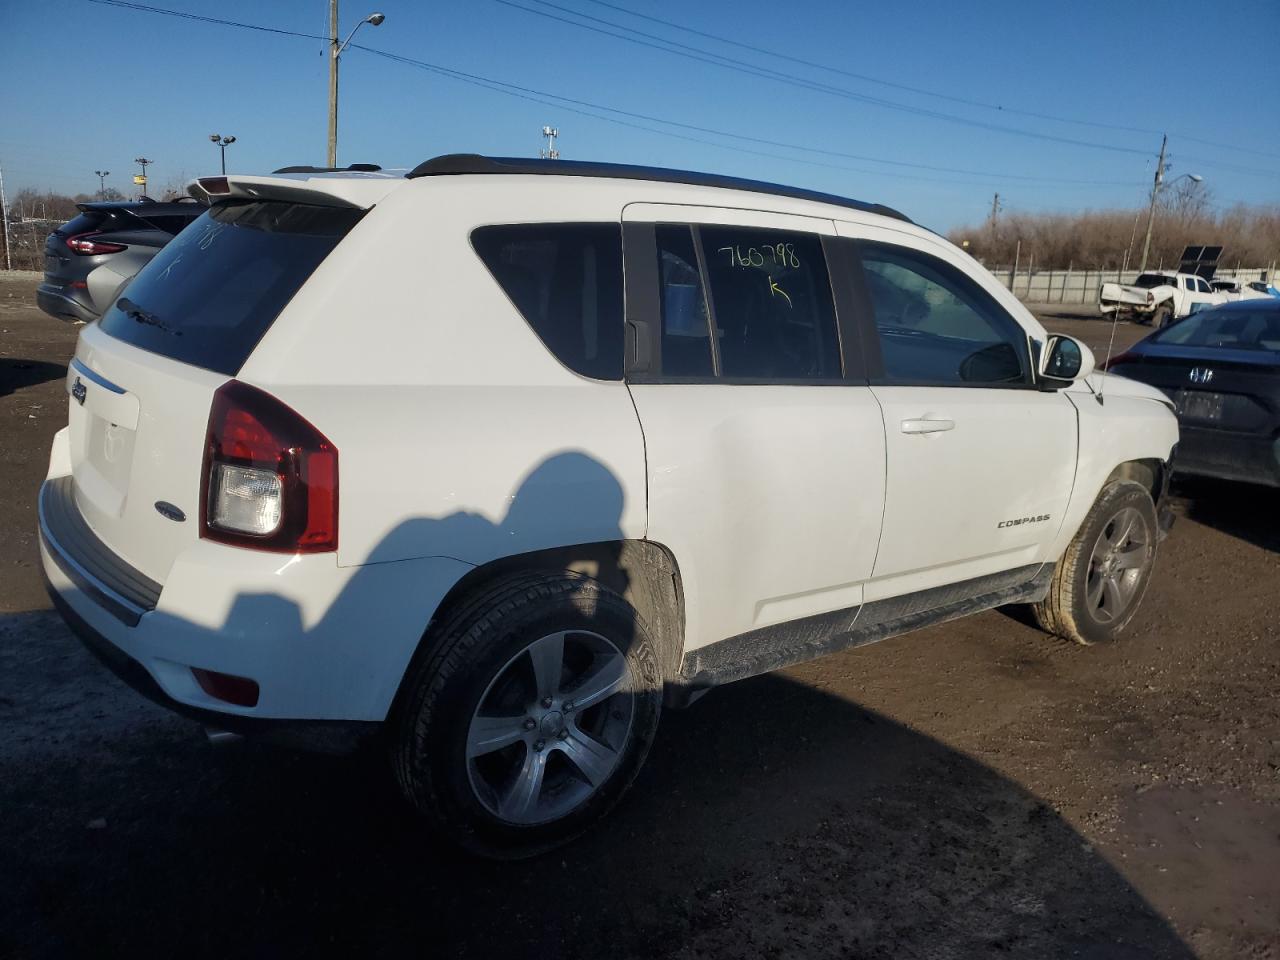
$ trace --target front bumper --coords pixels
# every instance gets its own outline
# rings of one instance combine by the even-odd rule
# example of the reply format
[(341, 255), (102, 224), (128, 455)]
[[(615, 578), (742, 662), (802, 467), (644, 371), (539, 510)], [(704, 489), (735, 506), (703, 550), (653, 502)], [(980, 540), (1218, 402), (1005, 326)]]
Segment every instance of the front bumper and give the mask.
[[(264, 553), (196, 540), (176, 557), (163, 585), (156, 584), (152, 600), (123, 588), (142, 577), (119, 570), (128, 566), (92, 533), (70, 537), (67, 522), (49, 502), (53, 493), (71, 486), (70, 478), (53, 477), (41, 489), (40, 552), (50, 596), (70, 626), (94, 653), (135, 689), (154, 700), (209, 725), (237, 732), (270, 733), (282, 724), (377, 724), (386, 718), (412, 656), (440, 600), (471, 566), (448, 558), (428, 558), (342, 568), (331, 554), (292, 556)], [(211, 696), (197, 682), (193, 668), (250, 678), (260, 686), (259, 700), (254, 707), (237, 706)]]
[(98, 314), (88, 302), (86, 290), (83, 299), (77, 296), (77, 292), (55, 282), (45, 282), (36, 289), (37, 305), (42, 311), (56, 318), (67, 321), (92, 322), (98, 318)]

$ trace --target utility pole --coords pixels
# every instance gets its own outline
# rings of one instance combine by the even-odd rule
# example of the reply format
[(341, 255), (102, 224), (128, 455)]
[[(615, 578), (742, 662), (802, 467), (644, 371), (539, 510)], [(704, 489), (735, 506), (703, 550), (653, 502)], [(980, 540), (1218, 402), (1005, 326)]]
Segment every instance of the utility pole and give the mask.
[(379, 12), (374, 12), (360, 21), (344, 41), (339, 42), (338, 27), (339, 23), (338, 0), (330, 0), (330, 39), (329, 88), (329, 109), (327, 166), (337, 168), (338, 84), (339, 61), (342, 53), (350, 43), (357, 31), (366, 23), (376, 27), (385, 22), (385, 15)]
[(558, 129), (550, 126), (544, 126), (542, 129), (542, 136), (548, 138), (548, 148), (539, 150), (539, 156), (543, 159), (558, 160), (560, 157), (560, 153), (555, 147), (555, 138), (560, 135)]
[(327, 157), (327, 167), (337, 167), (338, 76), (339, 50), (338, 30), (339, 26), (338, 0), (330, 0), (330, 51), (329, 74), (329, 107)]
[(12, 270), (12, 263), (7, 200), (4, 191), (3, 174), (2, 167), (0, 167), (0, 216), (3, 220), (3, 228), (5, 252), (6, 270)]
[(105, 177), (109, 175), (111, 171), (99, 170), (95, 170), (95, 175), (99, 176), (100, 182), (99, 200), (105, 200)]
[(1162, 143), (1150, 198), (1149, 214), (1144, 245), (1139, 268), (1140, 273), (1146, 270), (1153, 227), (1154, 217), (1159, 191), (1163, 181), (1167, 135), (1162, 135)]
[(998, 192), (994, 194), (990, 218), (990, 226), (992, 253), (993, 256), (997, 235), (997, 219), (1000, 206), (1000, 200)]

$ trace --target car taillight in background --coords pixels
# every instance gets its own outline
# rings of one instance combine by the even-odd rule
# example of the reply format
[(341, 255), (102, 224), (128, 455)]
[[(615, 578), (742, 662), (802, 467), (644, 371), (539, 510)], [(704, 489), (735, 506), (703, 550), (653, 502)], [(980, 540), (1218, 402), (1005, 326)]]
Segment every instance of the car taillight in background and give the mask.
[(97, 239), (98, 234), (92, 233), (87, 233), (68, 237), (65, 241), (66, 246), (76, 254), (87, 256), (121, 252), (127, 249), (127, 245), (104, 241)]
[(338, 534), (338, 452), (325, 436), (292, 409), (262, 390), (234, 380), (223, 385), (214, 395), (208, 428), (202, 477), (200, 536), (224, 543), (270, 551), (310, 553), (336, 550)]
[(1148, 305), (1152, 305), (1154, 302), (1154, 294), (1149, 291), (1146, 298)]
[(1127, 351), (1106, 360), (1100, 367), (1104, 370), (1109, 370), (1110, 368), (1123, 363), (1134, 362), (1138, 356), (1131, 351)]

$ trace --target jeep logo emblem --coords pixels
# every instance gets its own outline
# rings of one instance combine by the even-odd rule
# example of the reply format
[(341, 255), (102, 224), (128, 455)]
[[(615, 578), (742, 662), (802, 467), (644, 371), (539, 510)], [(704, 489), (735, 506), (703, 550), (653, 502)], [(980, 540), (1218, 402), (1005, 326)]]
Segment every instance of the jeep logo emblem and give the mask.
[(72, 397), (82, 406), (85, 402), (87, 391), (79, 376), (77, 376), (72, 387), (71, 392)]

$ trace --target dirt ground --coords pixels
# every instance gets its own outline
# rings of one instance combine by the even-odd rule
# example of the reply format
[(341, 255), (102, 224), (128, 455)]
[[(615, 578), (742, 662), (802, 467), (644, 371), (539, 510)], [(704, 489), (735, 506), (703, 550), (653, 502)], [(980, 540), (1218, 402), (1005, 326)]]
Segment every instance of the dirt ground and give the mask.
[[(1273, 492), (1210, 483), (1178, 487), (1176, 522), (1135, 628), (1118, 646), (1080, 649), (1051, 640), (1013, 616), (995, 611), (726, 687), (682, 713), (670, 713), (634, 793), (611, 819), (570, 848), (531, 862), (499, 865), (468, 861), (431, 843), (399, 800), (378, 755), (321, 758), (244, 743), (214, 748), (196, 725), (144, 702), (100, 667), (51, 613), (39, 579), (33, 506), (52, 434), (66, 419), (62, 377), (77, 331), (35, 310), (32, 278), (0, 277), (0, 892), (0, 956), (37, 957), (176, 954), (287, 957), (343, 953), (465, 957), (1135, 958), (1280, 959), (1280, 497)], [(1037, 311), (1049, 328), (1079, 335), (1104, 357), (1110, 325), (1052, 305)], [(1116, 352), (1146, 330), (1120, 325)]]

